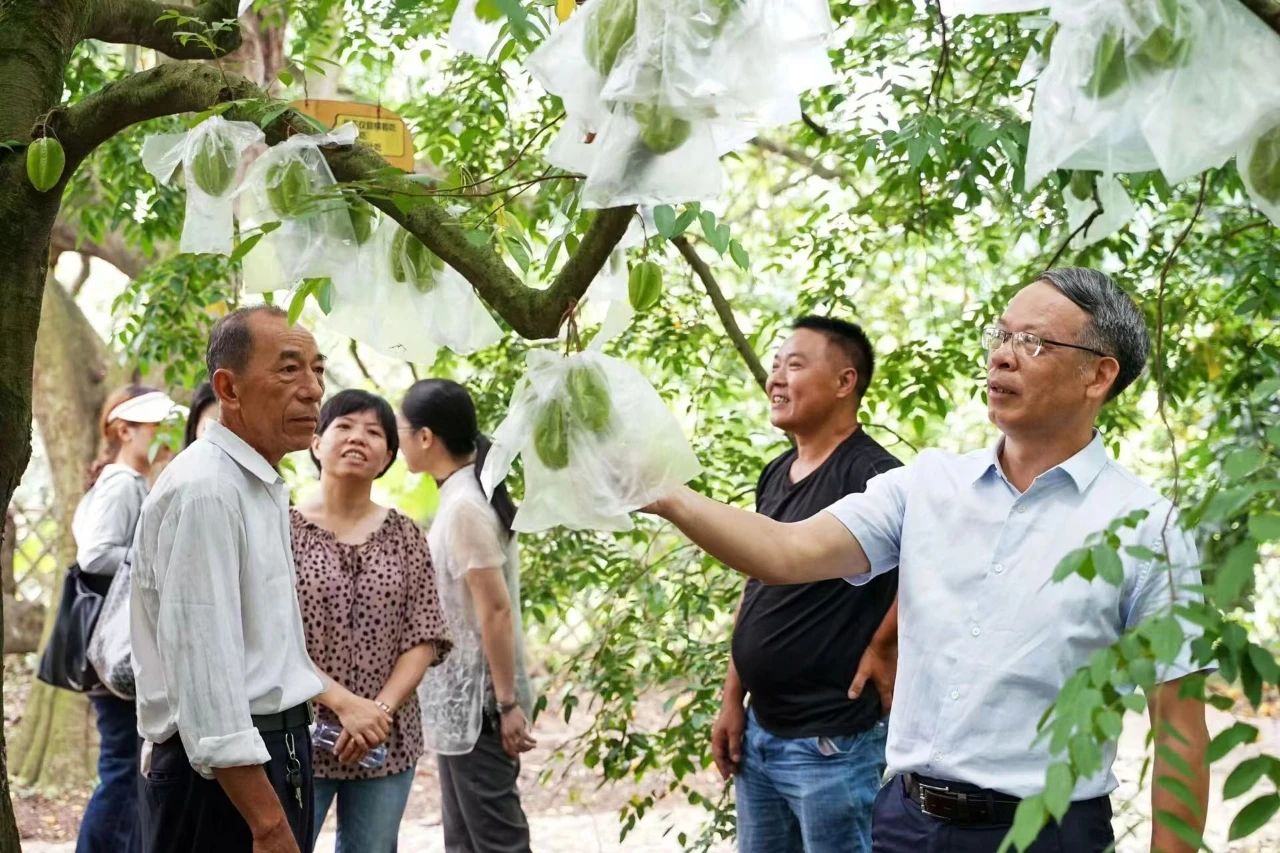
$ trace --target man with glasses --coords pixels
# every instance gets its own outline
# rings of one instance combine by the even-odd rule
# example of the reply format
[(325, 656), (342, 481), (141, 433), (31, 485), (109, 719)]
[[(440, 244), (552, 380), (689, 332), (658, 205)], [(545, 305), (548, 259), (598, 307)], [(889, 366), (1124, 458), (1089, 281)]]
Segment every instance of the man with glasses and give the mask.
[[(1129, 628), (1196, 598), (1189, 588), (1200, 583), (1195, 546), (1164, 498), (1111, 460), (1094, 425), (1102, 406), (1134, 381), (1144, 367), (1150, 343), (1141, 312), (1107, 275), (1084, 268), (1051, 269), (1016, 294), (995, 327), (985, 331), (989, 417), (1002, 434), (994, 447), (963, 455), (927, 450), (914, 463), (872, 478), (865, 493), (850, 495), (809, 519), (789, 524), (718, 504), (683, 487), (647, 509), (671, 520), (696, 543), (728, 565), (765, 583), (792, 584), (841, 577), (858, 586), (897, 566), (899, 570), (899, 661), (886, 757), (893, 778), (881, 791), (875, 806), (873, 844), (878, 853), (997, 851), (1020, 799), (1042, 791), (1052, 757), (1046, 739), (1036, 740), (1036, 725), (1070, 676)], [(1174, 785), (1152, 785), (1153, 813), (1170, 812), (1195, 829), (1203, 827), (1208, 787), (1204, 707), (1199, 700), (1178, 695), (1182, 679), (1195, 671), (1187, 637), (1175, 662), (1159, 669), (1157, 686), (1146, 698), (1157, 739), (1153, 779), (1173, 777)], [(1067, 813), (1040, 833), (1031, 851), (1106, 851), (1113, 843), (1109, 794), (1118, 784), (1111, 772), (1116, 744), (1104, 747), (1100, 772), (1077, 783)], [(1135, 528), (1122, 528), (1121, 584), (1075, 576), (1054, 583), (1055, 566), (1091, 534), (1140, 509), (1147, 513)], [(1164, 851), (1194, 851), (1161, 821), (1156, 823), (1151, 847)]]

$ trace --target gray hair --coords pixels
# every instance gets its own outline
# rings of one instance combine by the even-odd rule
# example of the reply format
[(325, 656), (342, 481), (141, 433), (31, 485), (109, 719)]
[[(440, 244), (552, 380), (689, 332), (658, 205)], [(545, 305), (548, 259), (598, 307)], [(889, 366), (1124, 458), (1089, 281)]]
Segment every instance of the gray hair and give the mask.
[(1081, 344), (1108, 354), (1118, 361), (1119, 371), (1108, 393), (1107, 400), (1114, 399), (1142, 373), (1150, 348), (1150, 339), (1143, 315), (1130, 296), (1107, 275), (1096, 270), (1077, 267), (1047, 269), (1036, 280), (1049, 283), (1091, 317), (1083, 330)]
[(239, 308), (219, 319), (212, 329), (206, 353), (206, 365), (210, 382), (218, 369), (226, 369), (236, 372), (243, 371), (249, 362), (253, 343), (248, 321), (253, 315), (263, 313), (273, 316), (287, 317), (287, 313), (276, 305), (263, 303)]

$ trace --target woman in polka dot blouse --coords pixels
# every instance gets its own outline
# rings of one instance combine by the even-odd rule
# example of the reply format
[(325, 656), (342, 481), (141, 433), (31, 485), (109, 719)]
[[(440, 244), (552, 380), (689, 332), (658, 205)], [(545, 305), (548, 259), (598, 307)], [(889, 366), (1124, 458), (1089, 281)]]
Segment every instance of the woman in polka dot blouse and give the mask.
[[(360, 390), (345, 390), (332, 397), (322, 408), (310, 454), (321, 472), (318, 498), (291, 510), (291, 529), (298, 588), (308, 651), (327, 687), (318, 699), (317, 721), (342, 729), (334, 749), (314, 746), (316, 835), (335, 797), (338, 802), (337, 853), (392, 853), (418, 761), (423, 752), (422, 724), (416, 688), (428, 668), (443, 661), (451, 646), (437, 593), (433, 568), (424, 535), (410, 518), (371, 499), (372, 482), (389, 468), (399, 447), (394, 412), (384, 399)], [(367, 752), (383, 742), (388, 747), (385, 762), (372, 769), (358, 765)]]

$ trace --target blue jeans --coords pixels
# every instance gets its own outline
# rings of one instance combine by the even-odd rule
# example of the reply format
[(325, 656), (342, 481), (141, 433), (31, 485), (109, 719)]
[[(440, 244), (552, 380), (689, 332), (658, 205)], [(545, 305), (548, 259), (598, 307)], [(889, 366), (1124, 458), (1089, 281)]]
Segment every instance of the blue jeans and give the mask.
[(78, 835), (76, 853), (129, 853), (140, 848), (140, 835), (136, 832), (137, 818), (138, 737), (135, 703), (107, 695), (92, 695), (90, 699), (94, 707), (100, 743), (98, 765), (99, 783), (87, 804)]
[(871, 850), (871, 811), (885, 768), (886, 721), (880, 721), (872, 728), (858, 735), (824, 738), (779, 738), (762, 729), (749, 708), (741, 764), (735, 783), (739, 852), (746, 853), (864, 853)]
[(320, 778), (314, 780), (315, 814), (315, 835), (317, 839), (335, 795), (338, 801), (337, 834), (335, 853), (395, 853), (400, 825), (414, 778), (413, 768), (399, 773), (374, 779), (354, 780), (335, 780)]

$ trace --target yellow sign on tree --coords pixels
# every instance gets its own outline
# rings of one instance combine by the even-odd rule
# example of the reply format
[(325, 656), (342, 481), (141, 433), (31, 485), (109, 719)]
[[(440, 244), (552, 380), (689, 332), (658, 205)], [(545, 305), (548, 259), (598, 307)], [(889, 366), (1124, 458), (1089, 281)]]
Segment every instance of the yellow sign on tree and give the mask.
[(331, 100), (300, 100), (292, 103), (294, 108), (332, 128), (350, 121), (357, 127), (360, 140), (371, 146), (390, 164), (409, 172), (414, 172), (414, 150), (411, 135), (403, 119), (393, 111), (381, 106), (354, 102)]

